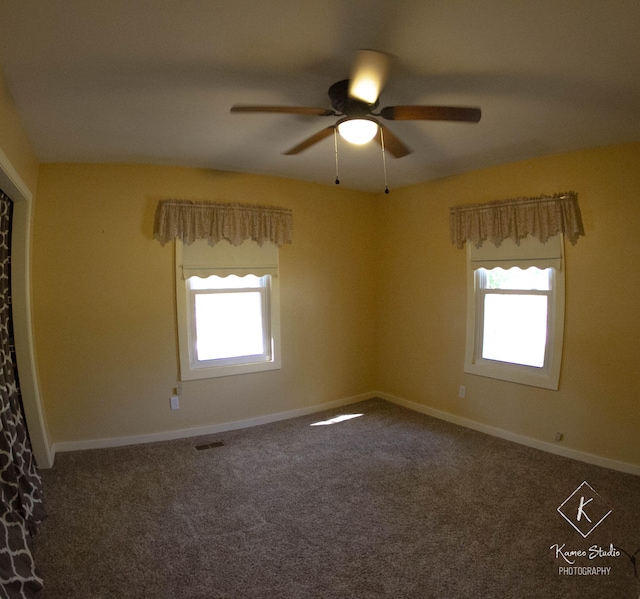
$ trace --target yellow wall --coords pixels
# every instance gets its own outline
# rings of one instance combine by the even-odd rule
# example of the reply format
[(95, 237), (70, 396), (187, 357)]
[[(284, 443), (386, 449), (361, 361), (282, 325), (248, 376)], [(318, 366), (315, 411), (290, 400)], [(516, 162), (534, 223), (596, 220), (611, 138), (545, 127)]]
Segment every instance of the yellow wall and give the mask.
[[(640, 216), (640, 143), (547, 157), (465, 174), (395, 191), (380, 205), (379, 220), (383, 239), (381, 271), (385, 273), (380, 305), (380, 330), (378, 340), (378, 388), (392, 395), (540, 441), (553, 443), (556, 431), (565, 434), (564, 447), (640, 465), (639, 343), (640, 325), (640, 237), (637, 232)], [(448, 209), (452, 205), (568, 191), (577, 191), (587, 235), (566, 248), (566, 314), (563, 359), (559, 391), (549, 391), (463, 373), (466, 322), (465, 251), (456, 249), (449, 240)], [(458, 386), (466, 385), (466, 399), (458, 398)]]
[[(640, 220), (640, 143), (552, 156), (447, 178), (378, 195), (273, 178), (168, 167), (100, 165), (43, 165), (40, 170), (33, 253), (35, 329), (43, 397), (53, 441), (62, 442), (139, 435), (235, 421), (316, 405), (377, 390), (422, 405), (543, 442), (553, 443), (556, 432), (565, 433), (561, 446), (640, 466), (639, 352), (640, 312), (640, 244), (635, 228)], [(168, 401), (177, 377), (172, 248), (152, 240), (152, 221), (157, 200), (165, 198), (248, 202), (280, 205), (294, 209), (294, 243), (281, 249), (281, 272), (283, 368), (279, 371), (185, 383), (180, 411), (170, 411)], [(587, 235), (566, 248), (566, 321), (562, 371), (558, 392), (463, 374), (466, 299), (465, 254), (449, 241), (448, 210), (450, 205), (566, 191), (577, 191)], [(466, 385), (466, 399), (457, 398), (458, 385)]]
[(31, 227), (39, 167), (39, 163), (31, 146), (0, 68), (0, 187), (13, 201), (12, 242), (12, 276), (13, 322), (16, 354), (19, 371), (22, 402), (34, 454), (39, 464), (46, 467), (52, 464), (51, 443), (40, 398), (35, 350), (33, 344), (30, 278)]
[[(35, 219), (33, 252), (35, 332), (42, 392), (53, 441), (64, 442), (139, 435), (236, 421), (311, 406), (357, 395), (374, 389), (374, 309), (373, 294), (376, 241), (373, 237), (376, 198), (357, 192), (273, 178), (191, 169), (143, 166), (42, 165)], [(169, 198), (267, 204), (293, 208), (294, 242), (280, 249), (280, 282), (282, 325), (282, 370), (183, 383), (180, 411), (169, 410), (169, 398), (176, 383), (178, 369), (174, 299), (173, 245), (162, 246), (151, 237), (157, 200)]]
[(38, 173), (38, 162), (22, 125), (0, 66), (0, 150), (4, 153), (14, 169), (33, 194), (36, 190)]

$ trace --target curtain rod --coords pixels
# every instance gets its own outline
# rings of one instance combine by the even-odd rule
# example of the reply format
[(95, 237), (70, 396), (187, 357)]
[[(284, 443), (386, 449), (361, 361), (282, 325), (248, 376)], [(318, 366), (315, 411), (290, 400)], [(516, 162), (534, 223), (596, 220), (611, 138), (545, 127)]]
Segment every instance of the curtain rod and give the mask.
[(577, 194), (571, 191), (548, 196), (544, 195), (535, 197), (523, 197), (511, 199), (490, 201), (485, 203), (479, 203), (460, 205), (449, 208), (451, 212), (458, 212), (482, 209), (503, 205), (519, 205), (531, 203), (538, 203), (548, 201), (554, 201), (566, 199), (573, 199), (577, 198)]

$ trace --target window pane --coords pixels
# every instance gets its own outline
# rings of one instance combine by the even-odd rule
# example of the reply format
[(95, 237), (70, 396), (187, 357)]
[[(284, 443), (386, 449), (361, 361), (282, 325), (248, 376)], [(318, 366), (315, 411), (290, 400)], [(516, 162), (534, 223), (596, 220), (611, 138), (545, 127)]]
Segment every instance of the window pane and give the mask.
[(485, 298), (484, 313), (484, 326), (482, 358), (536, 367), (543, 367), (547, 332), (547, 297), (543, 295), (515, 295), (487, 294)]
[(264, 353), (262, 302), (262, 294), (257, 292), (248, 292), (199, 294), (195, 295), (196, 340), (197, 359), (201, 361), (252, 355), (260, 355)]
[(242, 277), (235, 275), (231, 275), (224, 277), (214, 275), (206, 278), (194, 277), (189, 277), (189, 282), (190, 288), (194, 290), (217, 289), (259, 288), (263, 285), (260, 277), (253, 275), (247, 275)]
[(500, 268), (496, 268), (489, 270), (481, 269), (485, 275), (485, 281), (484, 288), (489, 289), (533, 290), (550, 290), (550, 280), (551, 268), (543, 269), (532, 267), (523, 270), (523, 269), (516, 267), (506, 270)]

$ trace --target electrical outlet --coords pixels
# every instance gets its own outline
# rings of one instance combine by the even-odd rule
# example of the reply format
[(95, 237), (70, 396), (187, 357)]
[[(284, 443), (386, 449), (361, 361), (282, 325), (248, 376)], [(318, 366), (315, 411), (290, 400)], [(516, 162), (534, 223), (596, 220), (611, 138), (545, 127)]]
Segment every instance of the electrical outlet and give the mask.
[(460, 398), (464, 398), (466, 394), (466, 388), (464, 385), (460, 385), (459, 387), (459, 391), (458, 395)]
[(179, 396), (175, 395), (172, 395), (170, 399), (170, 405), (172, 410), (175, 410), (179, 409)]
[(557, 432), (555, 438), (556, 441), (559, 442), (563, 441), (564, 436), (563, 433), (559, 432)]

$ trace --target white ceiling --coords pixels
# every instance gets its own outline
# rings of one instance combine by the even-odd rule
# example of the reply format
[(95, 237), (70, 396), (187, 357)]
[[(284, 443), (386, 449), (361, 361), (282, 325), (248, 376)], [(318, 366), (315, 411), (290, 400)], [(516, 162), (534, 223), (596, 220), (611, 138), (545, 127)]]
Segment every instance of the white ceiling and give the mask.
[[(392, 72), (379, 104), (439, 104), (481, 107), (482, 119), (478, 124), (414, 121), (385, 123), (414, 153), (386, 161), (390, 189), (487, 166), (576, 149), (640, 140), (640, 2), (636, 0), (223, 0), (20, 0), (0, 0), (0, 64), (40, 162), (106, 162), (167, 164), (276, 175), (333, 185), (336, 170), (332, 137), (295, 157), (280, 154), (334, 121), (335, 117), (264, 114), (229, 114), (230, 106), (243, 103), (331, 107), (326, 89), (336, 81), (347, 78), (355, 50), (368, 47), (393, 55)], [(370, 191), (384, 190), (381, 151), (375, 143), (361, 148), (340, 144), (340, 179), (343, 186)]]

